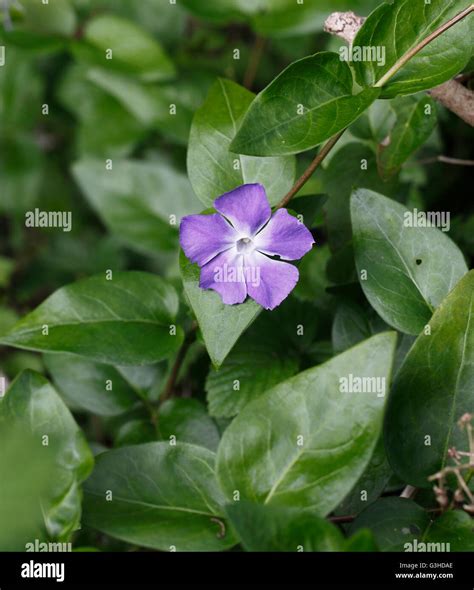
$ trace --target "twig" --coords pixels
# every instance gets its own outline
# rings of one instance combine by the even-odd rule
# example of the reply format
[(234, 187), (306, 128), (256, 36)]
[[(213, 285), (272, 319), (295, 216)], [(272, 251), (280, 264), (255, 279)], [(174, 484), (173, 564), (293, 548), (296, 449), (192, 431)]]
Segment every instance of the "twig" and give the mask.
[(474, 93), (459, 82), (455, 80), (449, 80), (443, 84), (432, 89), (428, 93), (447, 108), (453, 112), (470, 125), (474, 127)]
[(176, 357), (162, 395), (161, 398), (161, 403), (172, 397), (181, 366), (191, 345), (195, 341), (198, 324), (194, 322), (190, 330), (186, 335)]
[(244, 81), (243, 83), (246, 88), (250, 90), (253, 86), (258, 69), (263, 53), (266, 44), (266, 40), (259, 36), (257, 36), (253, 47), (251, 52), (249, 61), (247, 69), (244, 76)]
[(440, 162), (453, 165), (468, 166), (474, 166), (474, 160), (470, 160), (458, 159), (440, 155), (430, 158), (423, 159), (418, 161), (419, 164), (427, 164), (431, 163)]
[(286, 207), (289, 202), (300, 190), (306, 183), (340, 138), (346, 130), (344, 129), (328, 140), (326, 144), (322, 148), (305, 171), (292, 188), (277, 205), (276, 208)]

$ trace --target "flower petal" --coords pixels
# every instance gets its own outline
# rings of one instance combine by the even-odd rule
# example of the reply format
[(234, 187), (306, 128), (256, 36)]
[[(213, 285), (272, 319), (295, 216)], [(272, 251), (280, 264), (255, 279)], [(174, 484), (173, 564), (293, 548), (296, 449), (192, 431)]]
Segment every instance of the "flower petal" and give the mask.
[(270, 219), (271, 213), (271, 209), (263, 186), (259, 184), (245, 184), (223, 195), (217, 199), (214, 204), (215, 208), (230, 221), (241, 237), (252, 237)]
[(181, 222), (180, 229), (180, 244), (187, 257), (193, 262), (203, 266), (220, 253), (232, 247), (238, 238), (234, 229), (220, 214), (213, 214), (211, 215), (192, 215), (184, 217)]
[(302, 222), (290, 214), (284, 209), (279, 209), (272, 217), (268, 223), (254, 239), (255, 248), (261, 252), (271, 255), (278, 255), (284, 260), (296, 260), (302, 257), (310, 250), (315, 242), (311, 233)]
[(242, 254), (238, 253), (235, 247), (218, 255), (201, 269), (200, 282), (199, 286), (204, 289), (212, 289), (216, 291), (221, 295), (222, 299), (225, 304), (232, 304), (241, 303), (245, 300), (247, 293)]
[(247, 288), (248, 294), (258, 303), (263, 307), (271, 310), (278, 306), (289, 294), (293, 289), (298, 281), (299, 275), (298, 269), (290, 263), (274, 260), (255, 250), (253, 253), (245, 257)]

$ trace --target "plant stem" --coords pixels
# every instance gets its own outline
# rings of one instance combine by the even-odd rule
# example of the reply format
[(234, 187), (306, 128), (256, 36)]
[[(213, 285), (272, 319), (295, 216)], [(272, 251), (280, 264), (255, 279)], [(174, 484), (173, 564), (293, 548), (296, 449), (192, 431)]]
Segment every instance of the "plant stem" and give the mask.
[(191, 345), (195, 341), (198, 324), (194, 322), (191, 328), (185, 337), (176, 357), (161, 398), (161, 403), (172, 397), (181, 366)]
[(340, 138), (346, 130), (344, 129), (331, 138), (330, 138), (322, 148), (300, 178), (297, 181), (293, 187), (277, 205), (276, 208), (286, 207), (289, 202), (299, 191), (306, 183)]
[(471, 4), (470, 6), (439, 27), (419, 43), (400, 58), (382, 77), (374, 86), (378, 88), (382, 87), (414, 56), (432, 41), (438, 37), (447, 30), (470, 14), (470, 13), (474, 11), (474, 4)]
[(474, 160), (469, 160), (453, 158), (441, 155), (438, 156), (417, 161), (420, 164), (426, 164), (439, 162), (453, 165), (468, 166), (474, 166)]
[(343, 516), (333, 516), (328, 518), (328, 520), (334, 523), (345, 523), (352, 522), (357, 517), (354, 515), (345, 515)]
[(246, 88), (250, 90), (253, 85), (263, 53), (264, 47), (265, 49), (266, 40), (259, 36), (257, 36), (253, 47), (251, 51), (250, 57), (247, 69), (244, 76), (244, 80), (243, 84)]

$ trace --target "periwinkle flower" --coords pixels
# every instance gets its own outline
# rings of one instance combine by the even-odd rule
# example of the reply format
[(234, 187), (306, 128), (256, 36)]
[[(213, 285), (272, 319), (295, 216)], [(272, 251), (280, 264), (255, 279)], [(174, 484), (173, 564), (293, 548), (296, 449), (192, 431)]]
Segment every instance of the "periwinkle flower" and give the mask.
[(273, 215), (263, 186), (259, 184), (245, 184), (215, 199), (214, 206), (217, 213), (209, 215), (192, 215), (183, 218), (180, 227), (180, 244), (187, 257), (201, 267), (200, 288), (217, 290), (225, 304), (241, 304), (248, 295), (266, 309), (274, 309), (286, 298), (295, 286), (299, 277), (298, 268), (286, 261), (298, 260), (309, 251), (314, 243), (313, 237), (304, 224), (283, 209), (278, 209)]

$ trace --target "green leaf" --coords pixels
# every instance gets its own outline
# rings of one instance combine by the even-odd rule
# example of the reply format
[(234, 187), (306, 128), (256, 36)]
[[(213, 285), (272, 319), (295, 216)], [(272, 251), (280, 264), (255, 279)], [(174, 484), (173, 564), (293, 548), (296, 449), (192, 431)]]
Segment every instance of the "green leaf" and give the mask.
[(466, 263), (461, 252), (448, 236), (435, 227), (412, 227), (411, 221), (414, 214), (400, 204), (368, 190), (358, 190), (352, 195), (351, 208), (356, 263), (362, 288), (371, 305), (388, 324), (407, 334), (419, 334), (430, 319), (433, 311), (467, 271)]
[(237, 414), (250, 402), (258, 397), (270, 388), (295, 374), (298, 369), (298, 361), (293, 357), (288, 358), (276, 352), (265, 342), (253, 342), (251, 338), (238, 343), (229, 355), (219, 370), (210, 372), (206, 381), (207, 398), (211, 415), (218, 417), (231, 417)]
[[(22, 424), (2, 424), (0, 430), (0, 443), (2, 451), (0, 455), (0, 471), (2, 478), (0, 489), (0, 521), (2, 525), (0, 529), (0, 551), (25, 551), (26, 543), (36, 538), (40, 539), (47, 538), (39, 499), (46, 496), (54, 474), (53, 458), (51, 453), (45, 453), (44, 449), (37, 439), (25, 430)], [(0, 402), (0, 416), (2, 411), (2, 402)]]
[(424, 144), (431, 134), (436, 125), (436, 107), (434, 102), (431, 98), (424, 96), (420, 98), (411, 96), (397, 99), (392, 102), (396, 117), (396, 121), (387, 138), (379, 145), (377, 161), (382, 177), (388, 177), (396, 173), (403, 163)]
[[(222, 506), (224, 500), (216, 482), (214, 468), (215, 454), (205, 448), (182, 443), (173, 446), (166, 442), (157, 442), (114, 450), (99, 455), (94, 472), (87, 482), (85, 487), (84, 518), (86, 524), (107, 534), (133, 544), (165, 551), (216, 551), (232, 547), (236, 541), (224, 523)], [(105, 498), (109, 492), (109, 501)]]
[[(431, 543), (445, 543), (444, 548), (449, 542), (449, 551), (467, 551), (472, 552), (474, 549), (474, 527), (472, 517), (467, 513), (460, 510), (449, 510), (443, 514), (432, 523), (424, 540)], [(444, 550), (439, 545), (435, 550)]]
[(73, 65), (66, 72), (57, 89), (58, 99), (65, 108), (75, 115), (80, 122), (78, 127), (76, 140), (79, 153), (86, 155), (101, 156), (109, 158), (124, 157), (130, 153), (137, 142), (144, 137), (145, 131), (143, 125), (127, 112), (117, 99), (107, 94), (90, 81), (88, 75), (90, 67), (81, 65)]
[(161, 436), (164, 440), (169, 440), (171, 436), (175, 436), (176, 440), (208, 448), (212, 451), (216, 451), (220, 438), (219, 432), (215, 423), (207, 413), (206, 409), (202, 403), (193, 399), (176, 398), (165, 401), (161, 406), (158, 416), (158, 429)]
[(375, 393), (343, 393), (341, 378), (345, 376), (374, 377), (389, 382), (396, 337), (394, 333), (384, 333), (376, 336), (319, 366), (305, 371), (272, 389), (246, 407), (225, 431), (219, 447), (217, 469), (219, 481), (227, 497), (231, 498), (235, 490), (239, 490), (241, 499), (266, 504), (312, 509), (322, 517), (332, 511), (349, 492), (367, 466), (380, 433), (384, 400)]
[(339, 353), (345, 351), (358, 343), (371, 336), (371, 330), (369, 322), (362, 308), (352, 301), (338, 305), (334, 319), (332, 330), (332, 341), (334, 352)]
[[(351, 126), (349, 131), (354, 136), (360, 139), (377, 143), (382, 142), (387, 136), (395, 123), (396, 118), (391, 101), (383, 100), (376, 100)], [(338, 159), (334, 158), (331, 161)]]
[[(384, 59), (351, 62), (358, 83), (363, 86), (373, 86), (404, 56), (437, 29), (470, 4), (470, 0), (432, 0), (428, 4), (423, 0), (396, 0), (391, 4), (385, 3), (379, 6), (368, 18), (359, 31), (353, 43), (353, 47), (383, 48), (385, 55)], [(452, 78), (464, 68), (472, 53), (472, 15), (455, 25), (431, 42), (412, 58), (384, 85), (381, 98), (390, 98), (432, 88)]]
[(474, 352), (474, 271), (470, 271), (457, 285), (435, 312), (429, 324), (429, 329), (419, 336), (406, 358), (395, 380), (388, 405), (385, 429), (385, 442), (388, 458), (395, 472), (410, 484), (420, 487), (429, 487), (428, 477), (446, 465), (448, 448), (468, 449), (467, 434), (455, 424), (464, 413), (471, 412), (474, 405), (474, 367), (470, 361)]
[(2, 344), (21, 348), (46, 352), (67, 352), (101, 362), (120, 365), (135, 365), (150, 364), (165, 358), (178, 349), (182, 339), (182, 330), (178, 327), (175, 335), (170, 335), (170, 325), (174, 325), (178, 307), (178, 298), (174, 289), (157, 276), (141, 272), (115, 272), (111, 281), (99, 275), (85, 279), (61, 288), (53, 294), (35, 310), (21, 320), (0, 340)]
[(73, 8), (69, 0), (56, 0), (46, 3), (35, 0), (22, 0), (21, 5), (23, 16), (21, 25), (22, 29), (43, 35), (58, 35), (68, 37), (72, 36), (76, 27), (76, 16)]
[(221, 365), (241, 335), (257, 317), (263, 308), (250, 298), (242, 304), (232, 306), (224, 304), (219, 294), (211, 290), (204, 290), (199, 287), (200, 268), (190, 262), (181, 251), (180, 258), (180, 269), (185, 293), (189, 304), (198, 322), (206, 348), (213, 364), (217, 368)]
[(245, 549), (252, 552), (312, 552), (341, 551), (344, 544), (344, 537), (338, 528), (334, 525), (320, 517), (314, 512), (293, 507), (277, 506), (266, 506), (245, 501), (240, 501), (226, 506), (226, 512)]
[(352, 242), (352, 232), (350, 212), (350, 196), (353, 190), (360, 188), (370, 189), (390, 196), (395, 193), (397, 186), (396, 178), (386, 182), (379, 177), (375, 154), (370, 147), (358, 142), (350, 142), (339, 150), (331, 160), (322, 177), (324, 189), (328, 194), (329, 198), (325, 206), (330, 247), (333, 252), (339, 251)]
[(238, 343), (218, 370), (211, 369), (206, 380), (206, 388), (210, 414), (216, 417), (231, 417), (237, 414), (249, 403), (277, 384), (298, 373), (301, 358), (313, 341), (317, 327), (314, 307), (291, 298), (284, 305), (272, 312), (263, 312)]
[(156, 129), (174, 141), (187, 146), (194, 111), (200, 106), (205, 96), (201, 86), (207, 87), (209, 83), (208, 76), (202, 72), (186, 72), (184, 76), (170, 84), (150, 85), (134, 79), (130, 76), (100, 68), (89, 68), (87, 72), (87, 79), (96, 86), (109, 94), (119, 102), (141, 125), (151, 129)]
[(162, 250), (175, 251), (178, 244), (178, 229), (181, 217), (196, 212), (196, 201), (191, 187), (186, 177), (165, 163), (134, 160), (114, 160), (112, 170), (107, 170), (104, 161), (88, 158), (75, 163), (73, 167), (73, 173), (85, 196), (109, 229), (134, 250), (157, 256)]
[(35, 440), (38, 446), (42, 445), (44, 453), (49, 455), (54, 465), (54, 472), (50, 477), (47, 491), (41, 499), (45, 530), (50, 538), (60, 540), (68, 539), (73, 531), (79, 528), (81, 513), (81, 496), (80, 483), (87, 478), (92, 468), (93, 459), (84, 437), (69, 411), (54, 389), (43, 376), (28, 370), (21, 373), (10, 386), (0, 404), (0, 423), (14, 425), (22, 429)]
[[(175, 72), (173, 65), (158, 42), (146, 31), (130, 21), (114, 15), (109, 14), (97, 16), (90, 21), (85, 28), (84, 35), (85, 40), (103, 53), (102, 58), (103, 66), (108, 66), (114, 67), (117, 61), (120, 68), (146, 81), (154, 81), (166, 79), (172, 77)], [(107, 59), (106, 54), (107, 50), (112, 50), (112, 59)]]
[(427, 512), (412, 500), (396, 497), (388, 497), (379, 499), (364, 510), (351, 525), (349, 529), (350, 533), (354, 533), (362, 529), (368, 528), (373, 534), (377, 545), (381, 551), (405, 551), (405, 543), (412, 543), (416, 539), (422, 539), (430, 524), (430, 518)]
[(229, 153), (229, 147), (237, 132), (243, 117), (251, 104), (255, 95), (237, 84), (228, 80), (218, 79), (212, 87), (206, 101), (196, 113), (194, 117), (189, 140), (187, 162), (189, 178), (196, 194), (206, 207), (210, 207), (217, 197), (243, 184), (252, 183), (259, 183), (265, 186), (266, 192), (271, 205), (275, 205), (290, 189), (294, 182), (296, 161), (294, 157), (257, 158)]
[(335, 514), (343, 515), (352, 514), (358, 514), (381, 495), (385, 488), (392, 474), (392, 471), (387, 459), (383, 443), (383, 437), (380, 436), (369, 463), (364, 472), (351, 491), (336, 509)]
[(67, 354), (47, 354), (44, 358), (45, 365), (62, 397), (72, 409), (85, 410), (94, 414), (105, 416), (113, 416), (125, 412), (134, 406), (140, 399), (138, 393), (134, 388), (122, 375), (117, 368), (109, 365), (95, 363)]
[(379, 89), (366, 89), (357, 95), (353, 95), (353, 81), (350, 68), (336, 53), (322, 52), (302, 59), (291, 64), (258, 95), (247, 112), (238, 133), (230, 147), (233, 152), (258, 156), (272, 156), (294, 154), (310, 149), (325, 141), (352, 123), (378, 97)]

